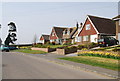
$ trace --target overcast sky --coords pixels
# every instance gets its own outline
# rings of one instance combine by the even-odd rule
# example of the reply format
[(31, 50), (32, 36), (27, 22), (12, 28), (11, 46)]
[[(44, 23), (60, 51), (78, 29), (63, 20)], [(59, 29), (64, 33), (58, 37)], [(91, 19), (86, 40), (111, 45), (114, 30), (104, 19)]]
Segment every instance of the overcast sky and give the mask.
[(2, 23), (2, 29), (1, 27), (2, 33), (2, 40), (4, 41), (8, 33), (8, 28), (7, 24), (12, 21), (16, 23), (17, 29), (17, 37), (18, 39), (16, 43), (32, 43), (35, 34), (36, 33), (38, 40), (42, 33), (43, 34), (50, 34), (51, 30), (53, 26), (71, 27), (75, 27), (77, 20), (79, 23), (84, 22), (85, 19), (87, 14), (95, 16), (98, 16), (108, 18), (112, 18), (118, 15), (118, 3), (116, 2), (5, 2), (3, 3), (2, 4), (2, 21), (0, 20)]

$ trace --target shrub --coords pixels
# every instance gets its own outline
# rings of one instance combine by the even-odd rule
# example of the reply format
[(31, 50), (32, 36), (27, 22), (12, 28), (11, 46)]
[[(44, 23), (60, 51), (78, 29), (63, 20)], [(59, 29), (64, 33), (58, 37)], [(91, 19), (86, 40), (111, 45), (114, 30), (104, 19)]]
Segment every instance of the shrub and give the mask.
[(120, 51), (120, 48), (119, 50), (116, 46), (112, 51), (116, 51), (114, 52)]
[(78, 47), (77, 48), (81, 50), (83, 47), (84, 49), (84, 45), (78, 45)]
[(83, 48), (80, 50), (89, 50), (87, 48)]
[(93, 48), (97, 46), (98, 46), (98, 44), (93, 42), (91, 44), (90, 42), (87, 46), (88, 49)]
[(65, 43), (62, 45), (73, 45), (70, 43)]
[(72, 49), (70, 50), (77, 48), (76, 46), (70, 46), (72, 47), (68, 46), (70, 47), (65, 47), (63, 48), (67, 50)]
[(73, 47), (73, 49), (78, 47), (74, 46), (71, 46), (70, 48), (72, 49)]
[(96, 51), (82, 51), (78, 53), (78, 56), (90, 56), (103, 57), (107, 58), (120, 59), (120, 55), (115, 53), (110, 52), (106, 52)]
[(34, 47), (43, 48), (47, 48), (49, 46), (47, 45), (42, 45), (38, 44), (33, 46)]
[(52, 42), (52, 45), (55, 45), (55, 42)]

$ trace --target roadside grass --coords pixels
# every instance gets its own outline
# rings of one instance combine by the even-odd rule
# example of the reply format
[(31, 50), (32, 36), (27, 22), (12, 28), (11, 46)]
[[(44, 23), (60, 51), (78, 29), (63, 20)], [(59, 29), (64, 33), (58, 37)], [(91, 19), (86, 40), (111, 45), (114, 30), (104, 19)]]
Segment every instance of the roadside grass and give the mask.
[(48, 53), (43, 51), (37, 50), (25, 49), (16, 49), (18, 50), (13, 50), (13, 52), (20, 52), (24, 53), (37, 54), (43, 54)]
[[(101, 57), (93, 57), (93, 56), (75, 56), (75, 57), (62, 57), (62, 58), (58, 58), (58, 59), (67, 60), (69, 61), (77, 62), (78, 63), (88, 64), (88, 65), (97, 66), (97, 67), (102, 67), (103, 68), (114, 70), (118, 71), (118, 68), (120, 68), (120, 66), (118, 65), (118, 62), (119, 60), (116, 60), (117, 59), (101, 58)], [(119, 70), (120, 70), (120, 69)]]

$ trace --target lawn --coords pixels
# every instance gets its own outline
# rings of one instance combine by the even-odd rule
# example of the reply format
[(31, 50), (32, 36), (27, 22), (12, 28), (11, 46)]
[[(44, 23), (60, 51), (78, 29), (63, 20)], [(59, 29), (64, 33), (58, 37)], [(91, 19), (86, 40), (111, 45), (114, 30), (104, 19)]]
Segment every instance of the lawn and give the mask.
[(50, 48), (55, 48), (67, 46), (68, 45), (50, 45), (49, 44)]
[(95, 49), (95, 51), (115, 51), (120, 50), (120, 45), (116, 46), (106, 47), (102, 47), (98, 49)]
[(20, 52), (24, 53), (37, 54), (45, 54), (46, 52), (38, 50), (34, 50), (26, 49), (17, 49), (19, 50), (14, 50), (14, 52)]
[[(74, 57), (67, 57), (59, 58), (59, 59), (71, 61), (79, 63), (88, 64), (89, 65), (96, 66), (104, 68), (118, 71), (118, 60), (114, 59), (104, 58), (99, 57), (85, 56), (78, 56)], [(119, 67), (120, 69), (120, 66)]]

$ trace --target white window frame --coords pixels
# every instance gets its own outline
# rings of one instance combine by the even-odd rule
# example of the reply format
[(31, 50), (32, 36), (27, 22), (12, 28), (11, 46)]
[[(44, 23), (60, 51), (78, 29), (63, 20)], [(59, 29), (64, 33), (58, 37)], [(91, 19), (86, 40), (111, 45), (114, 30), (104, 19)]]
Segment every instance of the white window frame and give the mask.
[(56, 33), (54, 32), (53, 31), (52, 36), (56, 36), (54, 34)]
[(71, 34), (70, 33), (69, 29), (68, 31), (67, 29), (67, 35)]
[(82, 37), (80, 36), (79, 36), (77, 41), (80, 42), (81, 42)]
[(90, 30), (91, 29), (91, 25), (90, 24), (86, 24), (86, 30)]
[(88, 36), (83, 36), (83, 41), (88, 41), (89, 40), (89, 36), (87, 35)]

